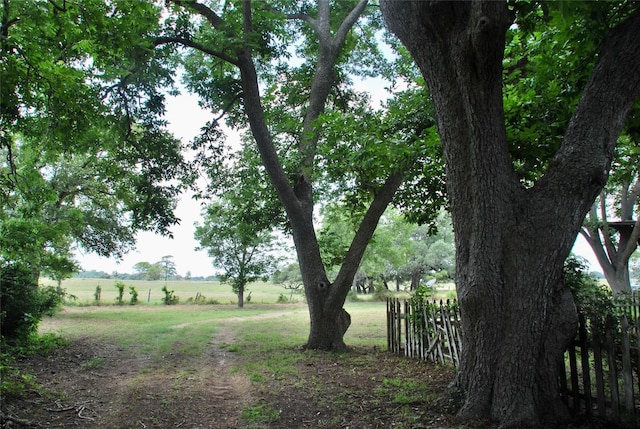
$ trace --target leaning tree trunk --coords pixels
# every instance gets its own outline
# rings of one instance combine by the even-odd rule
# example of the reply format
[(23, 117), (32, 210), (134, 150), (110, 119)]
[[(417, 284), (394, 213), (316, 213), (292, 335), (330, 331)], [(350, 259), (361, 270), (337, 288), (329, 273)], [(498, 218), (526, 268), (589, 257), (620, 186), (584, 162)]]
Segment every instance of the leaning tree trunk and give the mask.
[(463, 394), (464, 400), (459, 413), (463, 418), (496, 420), (507, 426), (533, 424), (565, 418), (567, 414), (558, 394), (557, 371), (564, 349), (577, 328), (575, 307), (571, 295), (562, 282), (562, 268), (589, 207), (606, 182), (614, 147), (624, 120), (640, 89), (638, 40), (633, 26), (640, 26), (638, 13), (634, 22), (621, 30), (622, 39), (603, 44), (603, 53), (565, 135), (563, 144), (545, 175), (533, 188), (524, 189), (514, 171), (508, 151), (502, 103), (502, 63), (506, 32), (513, 19), (505, 2), (459, 2), (386, 0), (380, 4), (387, 24), (406, 46), (419, 66), (431, 93), (446, 162), (447, 183), (456, 240), (456, 282), (462, 317), (463, 348), (456, 386)]

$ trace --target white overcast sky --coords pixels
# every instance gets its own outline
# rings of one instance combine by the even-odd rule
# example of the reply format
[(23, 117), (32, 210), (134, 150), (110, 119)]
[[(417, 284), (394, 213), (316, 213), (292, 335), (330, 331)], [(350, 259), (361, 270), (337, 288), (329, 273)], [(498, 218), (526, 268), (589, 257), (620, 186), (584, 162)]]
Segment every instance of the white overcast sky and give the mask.
[[(103, 271), (109, 273), (116, 271), (120, 273), (134, 273), (133, 267), (136, 263), (144, 261), (152, 263), (160, 261), (163, 256), (172, 255), (178, 274), (183, 275), (188, 271), (194, 276), (205, 276), (212, 275), (215, 271), (205, 251), (195, 251), (199, 243), (193, 238), (194, 232), (194, 222), (201, 220), (200, 211), (200, 203), (191, 199), (189, 195), (183, 195), (177, 206), (176, 215), (180, 220), (180, 224), (172, 227), (173, 239), (148, 232), (137, 233), (137, 249), (125, 255), (122, 261), (118, 261), (114, 258), (103, 258), (93, 254), (80, 253), (77, 258), (82, 268), (87, 271), (92, 270)], [(168, 97), (166, 118), (169, 123), (167, 128), (186, 145), (199, 133), (201, 127), (214, 116), (203, 109), (197, 104), (197, 97), (185, 93), (175, 97)]]
[[(94, 254), (77, 253), (77, 258), (83, 270), (92, 270), (108, 272), (133, 273), (133, 265), (143, 261), (153, 263), (160, 261), (163, 256), (172, 255), (178, 274), (183, 276), (189, 271), (192, 276), (206, 276), (215, 274), (215, 270), (206, 251), (195, 251), (198, 243), (194, 238), (194, 222), (201, 222), (201, 204), (191, 199), (189, 195), (184, 195), (178, 204), (175, 215), (182, 221), (172, 228), (173, 239), (148, 232), (142, 232), (137, 235), (137, 248), (125, 255), (121, 261), (111, 258), (103, 258)], [(170, 131), (186, 145), (199, 133), (200, 128), (214, 116), (198, 106), (197, 96), (188, 94), (186, 92), (176, 97), (168, 97), (166, 117)], [(601, 271), (596, 259), (586, 241), (579, 235), (573, 252), (588, 259), (592, 270)], [(373, 103), (378, 103), (386, 97), (384, 86), (377, 82), (373, 85), (361, 83), (362, 89), (371, 91)]]

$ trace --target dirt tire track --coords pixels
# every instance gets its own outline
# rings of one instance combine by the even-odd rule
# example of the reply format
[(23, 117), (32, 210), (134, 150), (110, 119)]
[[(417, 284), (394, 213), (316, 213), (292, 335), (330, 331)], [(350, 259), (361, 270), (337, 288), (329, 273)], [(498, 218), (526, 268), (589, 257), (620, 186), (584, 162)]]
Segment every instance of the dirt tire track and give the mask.
[(21, 399), (6, 398), (2, 406), (5, 414), (28, 420), (33, 427), (65, 427), (134, 429), (149, 428), (230, 429), (242, 427), (241, 416), (242, 409), (251, 402), (250, 383), (240, 372), (232, 373), (231, 369), (237, 359), (223, 347), (235, 341), (232, 328), (223, 326), (210, 340), (206, 353), (201, 356), (191, 356), (171, 351), (160, 361), (140, 356), (135, 351), (87, 338), (79, 338), (47, 357), (38, 356), (23, 360), (17, 364), (37, 376), (39, 384), (47, 390), (55, 392), (54, 396), (34, 392)]

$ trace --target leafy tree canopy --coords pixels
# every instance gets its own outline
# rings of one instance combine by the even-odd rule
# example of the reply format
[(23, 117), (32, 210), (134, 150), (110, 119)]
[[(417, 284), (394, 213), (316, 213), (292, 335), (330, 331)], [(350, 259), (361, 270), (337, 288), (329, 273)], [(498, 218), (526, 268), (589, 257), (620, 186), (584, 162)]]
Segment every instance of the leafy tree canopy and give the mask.
[(191, 178), (183, 157), (180, 143), (168, 134), (163, 119), (165, 93), (158, 88), (172, 88), (172, 58), (169, 52), (152, 50), (143, 37), (157, 31), (160, 8), (146, 2), (88, 0), (84, 2), (32, 2), (5, 0), (0, 10), (0, 46), (3, 60), (0, 66), (0, 150), (2, 157), (0, 172), (2, 210), (0, 220), (2, 259), (21, 260), (38, 270), (73, 269), (70, 265), (46, 261), (68, 259), (74, 245), (105, 256), (120, 256), (133, 246), (135, 232), (142, 229), (167, 234), (178, 220), (173, 214), (176, 198), (182, 188)]

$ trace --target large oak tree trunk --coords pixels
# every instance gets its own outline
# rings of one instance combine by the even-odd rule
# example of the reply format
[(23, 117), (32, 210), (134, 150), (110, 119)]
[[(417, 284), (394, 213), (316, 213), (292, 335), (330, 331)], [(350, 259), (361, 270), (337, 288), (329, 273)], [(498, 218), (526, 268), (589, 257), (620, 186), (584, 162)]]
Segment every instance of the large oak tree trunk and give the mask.
[(506, 33), (513, 19), (505, 2), (459, 2), (386, 0), (380, 4), (387, 24), (411, 52), (430, 89), (446, 162), (447, 185), (456, 240), (456, 283), (462, 318), (463, 344), (461, 362), (455, 385), (465, 396), (459, 415), (473, 419), (493, 419), (505, 425), (534, 424), (566, 417), (566, 410), (559, 399), (557, 371), (564, 349), (577, 328), (575, 307), (571, 295), (562, 282), (562, 268), (589, 207), (606, 181), (613, 150), (624, 119), (640, 89), (639, 69), (640, 41), (632, 26), (640, 26), (640, 14), (635, 14), (631, 23), (619, 31), (620, 39), (603, 44), (603, 54), (565, 135), (563, 144), (543, 178), (532, 189), (523, 187), (514, 171), (508, 151), (502, 103), (502, 63)]

